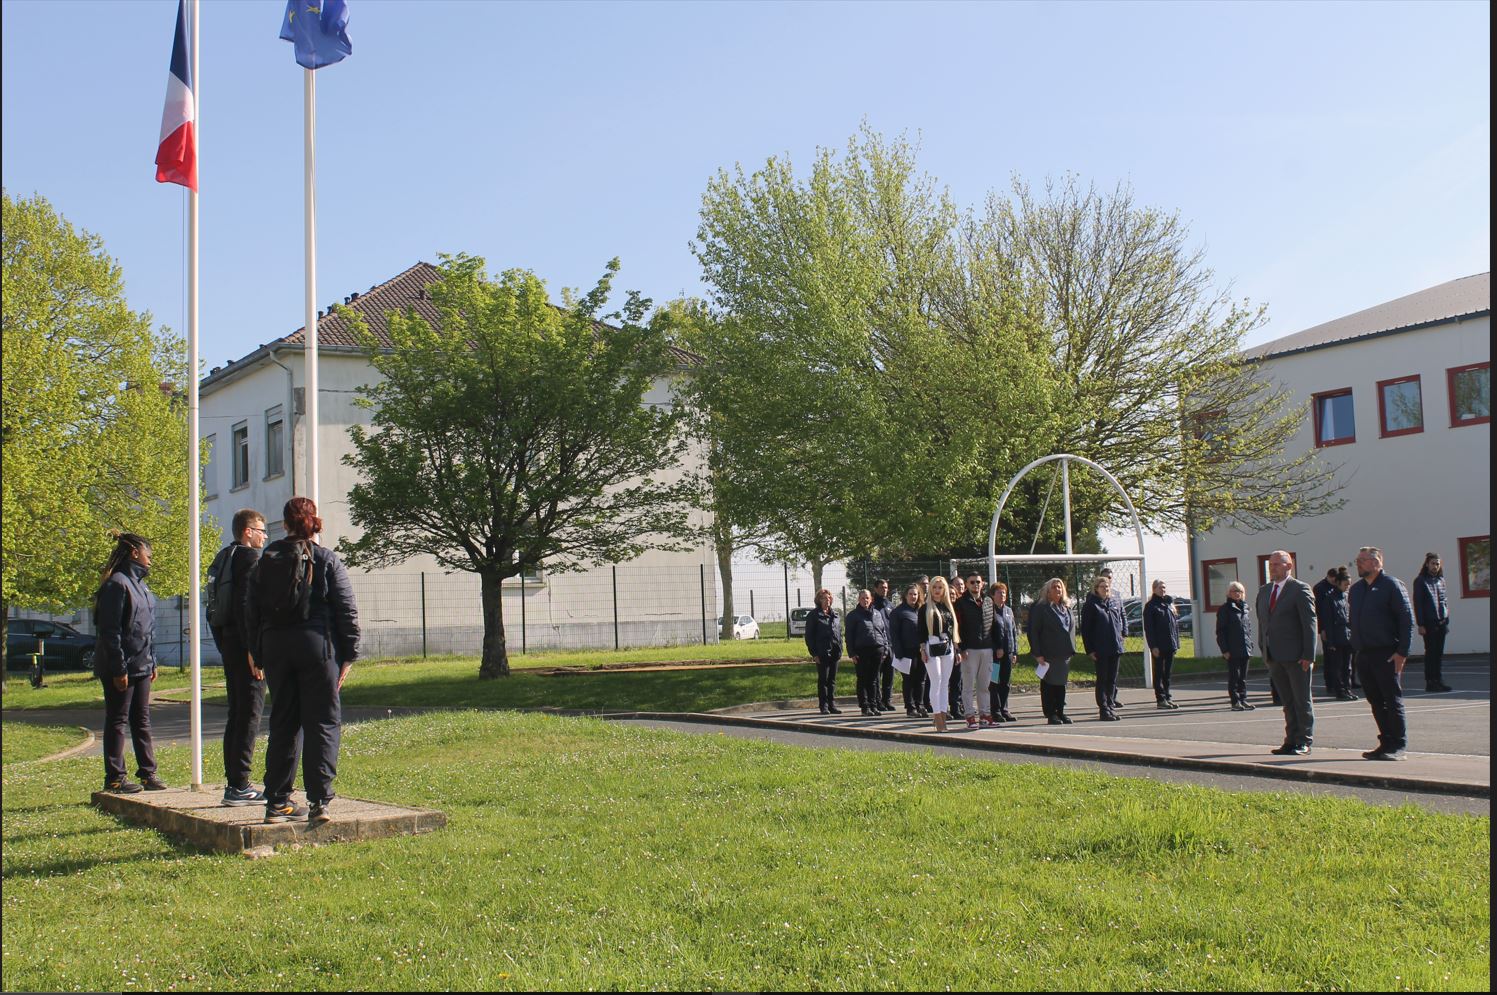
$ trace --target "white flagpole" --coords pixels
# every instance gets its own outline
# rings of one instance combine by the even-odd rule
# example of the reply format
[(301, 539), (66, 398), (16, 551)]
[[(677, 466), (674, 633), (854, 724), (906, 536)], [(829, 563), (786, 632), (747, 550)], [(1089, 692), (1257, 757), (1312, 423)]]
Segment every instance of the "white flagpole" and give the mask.
[[(201, 513), (200, 503), (199, 396), (199, 196), (198, 190), (189, 190), (189, 261), (188, 294), (189, 355), (188, 360), (189, 456), (189, 644), (191, 671), (191, 697), (190, 730), (192, 757), (191, 786), (196, 792), (203, 789), (202, 732), (200, 541)], [(202, 118), (200, 95), (200, 0), (192, 0), (191, 9), (193, 103), (198, 175), (201, 186)]]
[(316, 297), (315, 174), (315, 71), (304, 68), (304, 130), (305, 194), (304, 198), (306, 275), (305, 324), (306, 331), (305, 358), (306, 397), (305, 402), (307, 441), (307, 495), (315, 504), (319, 503), (318, 470), (318, 331)]

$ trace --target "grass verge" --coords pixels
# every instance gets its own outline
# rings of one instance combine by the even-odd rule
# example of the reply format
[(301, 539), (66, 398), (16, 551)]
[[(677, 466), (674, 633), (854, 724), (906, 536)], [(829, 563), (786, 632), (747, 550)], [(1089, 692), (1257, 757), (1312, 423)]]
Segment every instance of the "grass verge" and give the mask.
[[(96, 759), (7, 768), (3, 774), (4, 988), (321, 990), (860, 989), (1487, 989), (1489, 985), (1489, 820), (1302, 795), (1239, 794), (1087, 773), (905, 753), (805, 750), (741, 740), (624, 728), (597, 721), (467, 712), (362, 724), (346, 730), (339, 785), (343, 794), (439, 807), (450, 825), (436, 835), (294, 850), (262, 862), (192, 852), (151, 831), (126, 827), (87, 806)], [(163, 750), (162, 775), (179, 784), (187, 775), (187, 750)]]
[(20, 722), (0, 722), (0, 764), (10, 764), (34, 760), (53, 755), (83, 742), (85, 738), (83, 731), (74, 726), (44, 726)]

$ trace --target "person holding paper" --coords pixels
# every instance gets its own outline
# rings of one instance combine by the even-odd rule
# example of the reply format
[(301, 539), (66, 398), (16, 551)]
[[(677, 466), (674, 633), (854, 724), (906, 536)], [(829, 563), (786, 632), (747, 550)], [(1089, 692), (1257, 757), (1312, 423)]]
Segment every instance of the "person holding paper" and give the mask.
[(1036, 662), (1036, 674), (1040, 677), (1042, 709), (1050, 725), (1072, 724), (1072, 719), (1065, 715), (1065, 703), (1070, 661), (1075, 652), (1075, 620), (1069, 605), (1065, 582), (1059, 578), (1053, 578), (1046, 582), (1040, 599), (1031, 607), (1029, 627), (1031, 646)]
[(931, 714), (928, 707), (928, 682), (921, 650), (919, 611), (921, 588), (917, 582), (906, 587), (901, 605), (893, 609), (890, 618), (890, 637), (894, 668), (902, 674), (902, 687), (907, 717), (926, 717)]

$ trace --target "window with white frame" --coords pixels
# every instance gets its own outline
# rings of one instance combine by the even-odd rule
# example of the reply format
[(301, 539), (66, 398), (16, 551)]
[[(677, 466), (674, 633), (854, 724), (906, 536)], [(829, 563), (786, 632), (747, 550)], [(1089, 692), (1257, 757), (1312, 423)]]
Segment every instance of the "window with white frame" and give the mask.
[(247, 422), (242, 422), (232, 427), (231, 458), (232, 480), (231, 490), (247, 486), (249, 480), (250, 454)]
[(285, 458), (285, 437), (283, 411), (282, 406), (278, 405), (266, 410), (265, 457), (266, 479), (284, 474)]

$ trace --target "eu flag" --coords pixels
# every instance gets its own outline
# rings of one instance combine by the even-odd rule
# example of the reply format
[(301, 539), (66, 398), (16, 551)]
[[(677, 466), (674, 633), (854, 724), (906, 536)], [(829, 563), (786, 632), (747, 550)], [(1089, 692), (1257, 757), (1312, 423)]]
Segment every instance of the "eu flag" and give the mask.
[(303, 67), (312, 70), (335, 64), (352, 53), (352, 47), (346, 32), (348, 14), (346, 0), (288, 0), (279, 37), (294, 44), (296, 62)]

